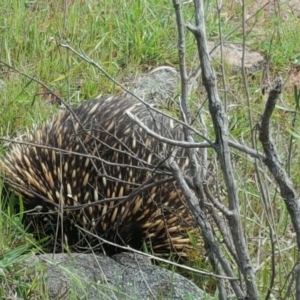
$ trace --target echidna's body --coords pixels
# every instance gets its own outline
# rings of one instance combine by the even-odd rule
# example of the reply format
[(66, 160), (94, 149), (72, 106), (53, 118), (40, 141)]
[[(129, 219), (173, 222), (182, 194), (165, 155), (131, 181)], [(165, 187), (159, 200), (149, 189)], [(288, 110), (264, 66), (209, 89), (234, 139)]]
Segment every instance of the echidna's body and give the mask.
[[(72, 112), (64, 111), (54, 116), (51, 120), (28, 135), (24, 143), (15, 143), (1, 164), (6, 183), (16, 192), (24, 197), (24, 204), (27, 211), (42, 206), (41, 212), (36, 211), (27, 213), (27, 219), (40, 236), (52, 236), (58, 251), (60, 251), (62, 241), (67, 239), (69, 246), (76, 249), (92, 247), (101, 244), (97, 238), (85, 233), (81, 228), (110, 241), (140, 249), (144, 242), (155, 254), (162, 255), (176, 254), (184, 255), (184, 250), (189, 244), (187, 233), (192, 227), (193, 222), (184, 200), (164, 162), (175, 148), (157, 141), (132, 122), (124, 112), (128, 109), (142, 121), (149, 128), (161, 135), (171, 139), (182, 140), (183, 136), (182, 127), (169, 119), (148, 109), (142, 104), (130, 98), (110, 97), (112, 98), (92, 100), (72, 108)], [(177, 149), (176, 159), (182, 170), (187, 166), (188, 160), (184, 150)], [(102, 245), (106, 251), (112, 250)]]

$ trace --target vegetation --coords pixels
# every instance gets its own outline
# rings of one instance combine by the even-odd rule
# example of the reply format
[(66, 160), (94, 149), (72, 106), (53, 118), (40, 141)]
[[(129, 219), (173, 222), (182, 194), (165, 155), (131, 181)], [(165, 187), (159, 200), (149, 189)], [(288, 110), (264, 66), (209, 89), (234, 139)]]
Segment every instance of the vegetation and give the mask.
[[(12, 137), (24, 132), (26, 128), (41, 122), (54, 113), (60, 104), (59, 96), (72, 104), (100, 95), (120, 94), (120, 88), (96, 68), (61, 45), (66, 43), (83, 52), (96, 62), (112, 77), (120, 82), (128, 81), (156, 66), (167, 65), (178, 68), (178, 42), (174, 9), (170, 0), (120, 0), (58, 1), (0, 0), (0, 114), (0, 134), (1, 140), (0, 153), (4, 153), (7, 147), (6, 137)], [(272, 120), (273, 141), (277, 146), (281, 160), (294, 184), (298, 188), (300, 181), (298, 167), (300, 162), (299, 147), (299, 118), (300, 54), (297, 40), (300, 35), (299, 10), (296, 5), (270, 1), (262, 7), (250, 0), (243, 0), (245, 11), (239, 1), (225, 0), (222, 7), (218, 8), (215, 2), (205, 0), (206, 25), (208, 39), (217, 42), (221, 39), (233, 43), (245, 44), (253, 50), (261, 51), (267, 61), (261, 68), (245, 76), (219, 60), (213, 62), (218, 74), (218, 84), (223, 103), (227, 109), (231, 139), (262, 151), (260, 144), (255, 140), (256, 124), (260, 121), (266, 96), (262, 91), (267, 89), (276, 76), (281, 75), (286, 82), (282, 99), (278, 104)], [(247, 155), (232, 149), (232, 162), (240, 200), (240, 212), (252, 261), (256, 274), (258, 288), (262, 298), (272, 294), (277, 300), (289, 292), (288, 279), (297, 259), (298, 251), (295, 245), (295, 236), (288, 213), (272, 177), (260, 161), (257, 170), (252, 159)], [(39, 282), (41, 269), (31, 269), (33, 282), (24, 282), (26, 270), (22, 269), (22, 261), (39, 248), (21, 225), (22, 212), (16, 216), (12, 212), (16, 198), (9, 196), (1, 185), (0, 247), (0, 298), (6, 299), (16, 292), (21, 299), (41, 299), (43, 281)], [(195, 69), (199, 65), (194, 36), (186, 30), (186, 56), (189, 69)], [(201, 105), (204, 119), (208, 121), (209, 116), (204, 89), (201, 85), (191, 96), (192, 109), (195, 113)], [(192, 1), (183, 2), (185, 22), (194, 23), (194, 10)], [(201, 286), (213, 295), (215, 286), (201, 281)], [(226, 186), (218, 176), (220, 182), (215, 191), (223, 198), (220, 191)], [(207, 134), (213, 141), (213, 128), (207, 123)], [(196, 266), (203, 265), (203, 258), (192, 257)], [(50, 92), (41, 82), (50, 88), (57, 96)]]

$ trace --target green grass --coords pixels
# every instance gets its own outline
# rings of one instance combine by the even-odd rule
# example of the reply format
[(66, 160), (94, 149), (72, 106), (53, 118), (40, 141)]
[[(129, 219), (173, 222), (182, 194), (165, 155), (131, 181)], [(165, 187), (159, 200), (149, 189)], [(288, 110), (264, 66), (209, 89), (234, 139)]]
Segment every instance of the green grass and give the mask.
[[(0, 0), (0, 60), (28, 75), (43, 82), (65, 100), (74, 103), (102, 94), (106, 95), (120, 93), (120, 89), (97, 69), (59, 45), (63, 42), (67, 42), (76, 49), (81, 50), (98, 63), (114, 78), (122, 82), (155, 66), (168, 65), (178, 67), (176, 26), (174, 12), (171, 1), (163, 0), (138, 1), (134, 0), (93, 0), (85, 1), (79, 0), (67, 1), (49, 0), (31, 1)], [(291, 70), (299, 70), (299, 49), (300, 23), (294, 14), (285, 12), (288, 6), (280, 4), (280, 10), (262, 10), (249, 20), (247, 27), (247, 45), (265, 55), (269, 60), (269, 77), (262, 71), (258, 71), (248, 82), (252, 108), (247, 107), (245, 89), (240, 72), (232, 74), (229, 67), (225, 69), (229, 110), (230, 133), (232, 138), (250, 145), (250, 136), (255, 130), (249, 127), (249, 110), (254, 124), (259, 121), (265, 99), (258, 90), (264, 84), (279, 74), (286, 78)], [(276, 234), (276, 287), (281, 285), (292, 266), (295, 250), (288, 247), (294, 242), (287, 213), (271, 179), (262, 165), (262, 180), (269, 196), (268, 211), (263, 209), (256, 176), (252, 163), (245, 157), (234, 154), (233, 159), (241, 203), (241, 212), (249, 243), (254, 242), (260, 246), (249, 247), (254, 264), (259, 266), (257, 276), (262, 296), (266, 293), (270, 280), (268, 271), (271, 267), (270, 251), (271, 247), (268, 231), (271, 225)], [(6, 85), (0, 85), (0, 136), (13, 136), (24, 132), (25, 128), (41, 122), (54, 113), (57, 107), (49, 104), (56, 99), (49, 96), (49, 92), (38, 83), (15, 72), (0, 64), (0, 78)], [(0, 224), (0, 253), (1, 257), (0, 276), (5, 276), (9, 287), (15, 277), (20, 287), (18, 294), (26, 300), (26, 295), (36, 292), (42, 283), (37, 284), (35, 280), (31, 283), (22, 282), (22, 275), (26, 271), (21, 267), (21, 262), (35, 247), (21, 225), (21, 216), (13, 216), (12, 205), (2, 206)], [(297, 166), (299, 166), (299, 139), (295, 138), (292, 149), (288, 147), (290, 139), (290, 131), (299, 132), (298, 112), (296, 115), (296, 123), (292, 126), (293, 113), (286, 110), (295, 110), (295, 100), (292, 87), (288, 81), (281, 106), (277, 108), (272, 126), (274, 130), (274, 141), (278, 146), (283, 163), (287, 162), (288, 153), (292, 152), (291, 178), (299, 186), (300, 178)], [(237, 3), (226, 0), (219, 16), (216, 10), (214, 1), (205, 1), (208, 38), (218, 41), (220, 27), (223, 35), (230, 42), (241, 43), (243, 39), (241, 25), (242, 7)], [(193, 67), (196, 48), (191, 33), (186, 34), (188, 67)], [(192, 4), (186, 1), (184, 13), (187, 21), (192, 23), (194, 18)], [(201, 87), (192, 96), (196, 106), (198, 99), (203, 100), (203, 91)], [(253, 0), (247, 2), (247, 15), (253, 15), (257, 8), (253, 7)], [(0, 153), (5, 151), (7, 145), (1, 144)], [(6, 196), (0, 194), (2, 205)], [(202, 259), (194, 265), (202, 265)], [(219, 87), (223, 89), (220, 76)], [(208, 124), (208, 129), (212, 134), (212, 128)], [(19, 200), (8, 199), (9, 203)], [(265, 215), (272, 216), (271, 222)]]
[[(0, 47), (1, 59), (21, 71), (44, 82), (61, 96), (74, 102), (93, 97), (99, 94), (111, 94), (117, 92), (114, 84), (93, 67), (59, 46), (59, 42), (67, 42), (83, 51), (102, 66), (109, 74), (119, 81), (151, 66), (166, 64), (176, 65), (177, 61), (175, 24), (173, 10), (168, 1), (153, 1), (145, 3), (141, 1), (89, 1), (83, 2), (79, 0), (72, 1), (65, 8), (62, 1), (5, 1), (1, 0), (0, 7), (3, 17), (0, 22), (0, 29), (1, 43)], [(45, 118), (37, 101), (32, 100), (39, 98), (43, 103), (43, 97), (39, 95), (46, 92), (38, 84), (28, 79), (13, 73), (3, 66), (0, 77), (7, 84), (1, 90), (1, 100), (5, 103), (3, 115), (8, 116), (0, 121), (0, 128), (11, 126), (11, 130), (23, 128), (31, 122)], [(37, 111), (41, 114), (40, 118), (34, 116), (31, 121), (27, 118)], [(16, 110), (15, 105), (20, 114), (25, 114), (21, 117), (16, 116)], [(190, 36), (190, 46), (192, 40)]]
[[(38, 248), (37, 243), (33, 240), (32, 236), (26, 233), (22, 224), (22, 200), (15, 197), (4, 192), (4, 188), (1, 185), (0, 190), (0, 253), (0, 299), (14, 299), (15, 295), (22, 299), (48, 299), (45, 297), (44, 278), (41, 274), (43, 273), (42, 267), (35, 264), (25, 263), (25, 260), (29, 258), (37, 252)], [(14, 212), (14, 208), (17, 202), (19, 202), (20, 212), (17, 216)]]

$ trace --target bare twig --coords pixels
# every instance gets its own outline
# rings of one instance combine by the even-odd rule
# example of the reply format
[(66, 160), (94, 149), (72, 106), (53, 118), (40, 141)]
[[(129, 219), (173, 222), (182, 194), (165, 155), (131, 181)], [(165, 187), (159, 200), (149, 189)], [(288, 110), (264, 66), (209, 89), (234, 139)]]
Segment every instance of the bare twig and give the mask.
[(233, 176), (233, 172), (231, 162), (228, 141), (228, 127), (227, 118), (219, 96), (216, 84), (216, 77), (210, 61), (207, 45), (204, 18), (204, 13), (203, 2), (199, 0), (194, 0), (195, 10), (195, 18), (196, 26), (188, 25), (188, 29), (193, 33), (196, 39), (197, 43), (202, 72), (202, 79), (208, 96), (209, 104), (209, 108), (213, 123), (216, 136), (216, 147), (215, 147), (226, 185), (228, 194), (229, 208), (232, 212), (232, 215), (227, 216), (234, 244), (238, 259), (237, 262), (239, 269), (243, 275), (248, 297), (248, 299), (258, 299), (259, 297), (254, 273), (244, 235), (240, 217), (239, 202), (235, 180)]
[(128, 111), (124, 112), (127, 114), (130, 119), (136, 123), (146, 132), (151, 136), (156, 139), (160, 141), (169, 145), (171, 145), (186, 148), (204, 148), (213, 147), (213, 144), (211, 143), (204, 142), (202, 143), (190, 142), (174, 140), (164, 137), (156, 133), (152, 130), (150, 129), (138, 119), (138, 118)]
[[(156, 139), (167, 144), (181, 147), (186, 148), (205, 148), (214, 147), (214, 143), (210, 142), (207, 138), (207, 142), (199, 143), (195, 142), (191, 142), (177, 141), (166, 138), (156, 133), (141, 122), (137, 117), (133, 115), (128, 111), (126, 111), (126, 113), (130, 119), (136, 123), (151, 136)], [(250, 156), (254, 158), (263, 159), (261, 160), (265, 159), (265, 156), (257, 151), (242, 144), (235, 142), (231, 141), (227, 141), (229, 146), (249, 155)]]
[(43, 82), (42, 81), (23, 72), (6, 63), (5, 62), (0, 60), (0, 65), (2, 65), (16, 73), (21, 75), (39, 84), (45, 88), (51, 94), (58, 99), (67, 107), (68, 107), (63, 98), (62, 98), (50, 88)]
[[(102, 158), (98, 155), (94, 155), (94, 153), (83, 153), (64, 149), (51, 146), (48, 146), (36, 143), (25, 141), (20, 141), (12, 139), (2, 138), (0, 138), (0, 141), (5, 141), (7, 142), (19, 144), (31, 146), (33, 147), (46, 149), (58, 152), (62, 154), (66, 154), (70, 155), (79, 156), (83, 157), (88, 158), (102, 162), (106, 165), (125, 167), (123, 168), (129, 167), (134, 169), (138, 169), (145, 170), (152, 172), (154, 171), (154, 168), (150, 168), (150, 166), (154, 166), (139, 158), (139, 162), (141, 162), (146, 165), (140, 166), (138, 166), (127, 164), (114, 163), (106, 160)], [(125, 153), (129, 156), (130, 154), (121, 150), (114, 148), (113, 148), (115, 152)], [(133, 156), (132, 154), (132, 157), (137, 158)], [(104, 174), (100, 174), (98, 175), (102, 175)], [(168, 173), (163, 173), (166, 174)]]
[(231, 280), (237, 280), (237, 278), (233, 276), (234, 277), (219, 276), (221, 275), (214, 274), (209, 272), (203, 271), (186, 266), (182, 264), (178, 264), (165, 259), (154, 256), (141, 251), (139, 251), (128, 246), (123, 246), (112, 242), (100, 237), (85, 229), (77, 225), (74, 225), (78, 228), (85, 233), (92, 236), (105, 243), (124, 250), (126, 251), (130, 250), (130, 252), (136, 253), (146, 257), (148, 257), (155, 260), (173, 265), (182, 269), (188, 270), (193, 272), (196, 273), (208, 276), (226, 279)]
[[(202, 172), (197, 159), (197, 150), (193, 148), (189, 148), (190, 166), (193, 179), (194, 189), (199, 200), (194, 202), (197, 206), (198, 212), (193, 209), (191, 209), (198, 224), (202, 230), (206, 251), (209, 251), (211, 247), (214, 247), (219, 254), (220, 258), (222, 255), (219, 247), (214, 239), (213, 232), (211, 227), (207, 228), (206, 226), (211, 226), (208, 221), (204, 213), (203, 209), (205, 205), (204, 193), (202, 193), (202, 183), (204, 179), (204, 173)], [(185, 32), (184, 34), (185, 26), (181, 6), (181, 0), (173, 0), (173, 4), (175, 11), (178, 36), (178, 51), (180, 72), (181, 84), (181, 96), (180, 100), (181, 116), (183, 121), (188, 124), (191, 124), (191, 114), (188, 102), (189, 90), (190, 89), (186, 66), (185, 49), (186, 51), (185, 40)], [(188, 193), (180, 179), (181, 174), (178, 174), (179, 168), (172, 161), (170, 164), (177, 182), (182, 189), (188, 201), (188, 202), (192, 200), (188, 197)], [(216, 272), (220, 272), (218, 265), (218, 261), (214, 251), (213, 254), (209, 254), (208, 256), (212, 266)], [(190, 131), (187, 127), (184, 127), (185, 139), (187, 143), (192, 144), (195, 142)], [(227, 292), (222, 287), (222, 282), (218, 281), (219, 293), (225, 296)], [(238, 286), (234, 284), (237, 293), (241, 292), (238, 288)], [(192, 208), (193, 206), (192, 202), (187, 204)], [(208, 156), (204, 153), (203, 153), (203, 159)], [(213, 234), (205, 234), (206, 230)], [(200, 211), (202, 214), (202, 218), (199, 215)], [(226, 260), (224, 259), (223, 263), (226, 264)], [(207, 152), (204, 148), (202, 152)], [(206, 165), (206, 161), (203, 161), (204, 165)], [(202, 219), (202, 222), (198, 222)]]
[[(89, 63), (94, 62), (91, 64), (97, 68), (110, 78), (118, 85), (128, 93), (132, 95), (147, 106), (148, 108), (165, 116), (175, 121), (189, 129), (202, 138), (207, 142), (207, 146), (205, 143), (199, 143), (199, 148), (208, 147), (213, 147), (214, 144), (210, 143), (212, 142), (200, 132), (191, 126), (180, 120), (174, 117), (164, 113), (156, 109), (146, 102), (144, 102), (141, 98), (137, 96), (132, 93), (121, 84), (108, 75), (99, 65), (90, 58), (84, 54), (81, 54), (74, 49), (70, 46), (66, 44), (61, 44), (61, 46), (65, 47), (70, 50), (77, 55), (82, 59)], [(72, 108), (67, 104), (63, 98), (62, 98), (43, 82), (21, 71), (2, 61), (0, 61), (0, 65), (1, 64), (15, 72), (39, 84), (49, 91), (49, 93), (56, 97), (70, 112), (74, 117), (76, 121), (80, 123), (78, 117), (72, 112)], [(264, 155), (255, 150), (244, 145), (233, 141), (229, 141), (229, 146), (238, 150), (245, 153), (254, 158), (259, 158), (263, 160), (264, 159)], [(159, 140), (159, 136), (154, 136), (151, 131), (148, 131), (148, 134), (151, 135)], [(2, 140), (7, 141), (13, 142), (13, 140), (6, 139), (1, 137)], [(174, 140), (172, 145), (177, 145)], [(195, 146), (191, 146), (192, 149)]]
[[(234, 277), (234, 275), (230, 266), (230, 265), (220, 250), (218, 243), (215, 238), (210, 224), (205, 216), (203, 211), (200, 208), (198, 200), (193, 192), (189, 188), (185, 181), (181, 172), (176, 162), (170, 159), (169, 161), (170, 167), (173, 171), (173, 174), (178, 184), (182, 190), (186, 198), (190, 211), (193, 212), (197, 224), (199, 224), (202, 230), (202, 233), (206, 241), (209, 241), (210, 250), (215, 254), (225, 273), (229, 277)], [(240, 286), (237, 280), (230, 280), (231, 285), (236, 294), (239, 299), (243, 299), (245, 295)]]
[(300, 298), (300, 257), (299, 253), (300, 245), (300, 207), (299, 198), (290, 179), (287, 175), (279, 158), (275, 146), (271, 140), (270, 135), (270, 119), (274, 110), (278, 98), (282, 91), (282, 82), (281, 78), (278, 78), (269, 94), (269, 95), (262, 118), (260, 128), (259, 139), (262, 144), (265, 154), (265, 158), (264, 162), (275, 179), (280, 189), (281, 195), (284, 200), (286, 206), (290, 216), (297, 238), (298, 256), (298, 260), (295, 267), (296, 295), (297, 299)]

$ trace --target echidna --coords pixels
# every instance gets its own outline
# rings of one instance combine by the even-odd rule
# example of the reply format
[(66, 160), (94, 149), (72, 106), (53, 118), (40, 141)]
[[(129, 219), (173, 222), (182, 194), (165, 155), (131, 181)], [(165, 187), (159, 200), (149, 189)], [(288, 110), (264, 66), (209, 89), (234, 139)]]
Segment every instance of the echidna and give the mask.
[(127, 245), (139, 250), (146, 245), (155, 255), (173, 255), (185, 256), (185, 250), (191, 246), (188, 233), (193, 227), (193, 218), (186, 205), (185, 200), (165, 162), (172, 153), (183, 171), (189, 163), (185, 150), (179, 149), (161, 142), (151, 137), (125, 114), (127, 110), (138, 117), (148, 128), (165, 137), (177, 140), (183, 140), (182, 126), (170, 119), (150, 110), (143, 104), (130, 97), (111, 97), (90, 100), (55, 115), (50, 121), (28, 133), (23, 142), (13, 143), (11, 151), (0, 161), (5, 181), (13, 191), (22, 196), (27, 213), (26, 218), (28, 225), (40, 238), (45, 236), (52, 237), (51, 246), (57, 251), (61, 251), (64, 243), (68, 244), (69, 248), (77, 251), (89, 248), (102, 247), (109, 255), (118, 252), (117, 248), (113, 248), (101, 243), (94, 235), (122, 245)]

